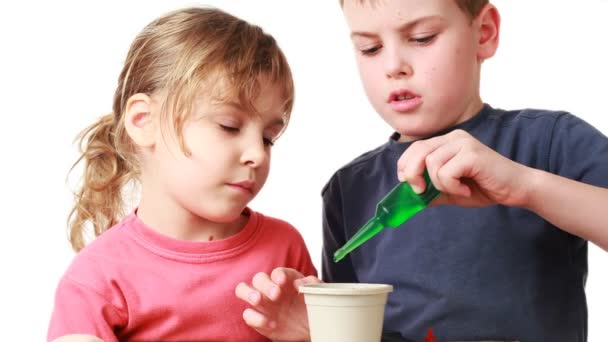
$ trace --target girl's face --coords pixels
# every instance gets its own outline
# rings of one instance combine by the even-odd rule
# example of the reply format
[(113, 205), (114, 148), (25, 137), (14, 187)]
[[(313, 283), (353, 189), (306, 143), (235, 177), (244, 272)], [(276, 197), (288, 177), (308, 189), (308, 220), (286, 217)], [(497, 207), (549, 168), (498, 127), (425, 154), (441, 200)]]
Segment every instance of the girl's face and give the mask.
[(247, 205), (257, 194), (265, 183), (269, 172), (272, 143), (283, 130), (284, 120), (284, 99), (279, 88), (266, 82), (261, 82), (262, 89), (254, 104), (257, 113), (250, 113), (237, 103), (221, 103), (210, 101), (208, 96), (200, 98), (193, 106), (193, 113), (184, 124), (182, 133), (185, 146), (190, 153), (185, 153), (181, 150), (176, 137), (165, 135), (157, 140), (162, 142), (157, 144), (146, 169), (154, 171), (148, 173), (143, 195), (146, 196), (146, 188), (151, 190), (159, 210), (171, 210), (184, 213), (186, 217), (214, 222), (231, 222), (237, 219)]

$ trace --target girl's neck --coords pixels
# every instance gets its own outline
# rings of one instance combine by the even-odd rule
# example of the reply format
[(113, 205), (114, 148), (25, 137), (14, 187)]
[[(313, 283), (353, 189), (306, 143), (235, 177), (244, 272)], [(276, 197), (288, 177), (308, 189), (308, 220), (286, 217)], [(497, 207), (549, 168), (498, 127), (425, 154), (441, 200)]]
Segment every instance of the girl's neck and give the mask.
[(231, 222), (214, 222), (196, 215), (175, 203), (163, 203), (162, 206), (158, 203), (142, 198), (136, 214), (142, 222), (155, 231), (166, 236), (179, 240), (200, 242), (207, 241), (222, 240), (234, 235), (241, 231), (249, 219), (248, 215), (244, 213)]

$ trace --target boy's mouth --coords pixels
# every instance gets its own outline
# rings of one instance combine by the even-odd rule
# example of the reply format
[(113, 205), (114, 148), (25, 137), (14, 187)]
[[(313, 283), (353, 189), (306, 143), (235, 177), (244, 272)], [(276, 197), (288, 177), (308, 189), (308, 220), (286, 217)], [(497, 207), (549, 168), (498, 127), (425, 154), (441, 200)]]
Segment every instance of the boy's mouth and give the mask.
[(412, 111), (418, 107), (422, 102), (422, 98), (417, 94), (405, 89), (399, 89), (390, 93), (387, 101), (390, 105), (393, 110), (399, 112), (403, 113)]
[(418, 95), (408, 90), (403, 89), (399, 89), (394, 91), (389, 94), (388, 101), (386, 102), (390, 103), (392, 102), (399, 101), (410, 100), (416, 97), (420, 97)]

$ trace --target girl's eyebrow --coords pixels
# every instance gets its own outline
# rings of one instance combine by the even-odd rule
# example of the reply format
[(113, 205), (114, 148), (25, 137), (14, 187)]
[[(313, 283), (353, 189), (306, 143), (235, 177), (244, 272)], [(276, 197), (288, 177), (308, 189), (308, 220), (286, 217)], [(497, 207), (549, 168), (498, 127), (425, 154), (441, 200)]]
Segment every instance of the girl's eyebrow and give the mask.
[[(412, 28), (425, 22), (436, 20), (439, 21), (446, 21), (442, 17), (435, 15), (433, 16), (427, 16), (421, 17), (405, 23), (401, 25), (398, 29), (399, 32), (404, 32), (412, 29)], [(376, 38), (379, 36), (375, 33), (368, 32), (362, 31), (354, 31), (350, 33), (351, 39), (358, 37), (369, 38)]]
[[(238, 112), (243, 113), (247, 112), (246, 111), (246, 110), (240, 103), (232, 101), (228, 101), (228, 102), (223, 103), (223, 105), (230, 107)], [(272, 128), (276, 127), (281, 128), (285, 125), (284, 119), (279, 117), (277, 117), (268, 123), (267, 127)]]
[(277, 118), (273, 120), (266, 126), (270, 128), (270, 127), (275, 128), (273, 127), (282, 128), (284, 127), (284, 120), (280, 118)]

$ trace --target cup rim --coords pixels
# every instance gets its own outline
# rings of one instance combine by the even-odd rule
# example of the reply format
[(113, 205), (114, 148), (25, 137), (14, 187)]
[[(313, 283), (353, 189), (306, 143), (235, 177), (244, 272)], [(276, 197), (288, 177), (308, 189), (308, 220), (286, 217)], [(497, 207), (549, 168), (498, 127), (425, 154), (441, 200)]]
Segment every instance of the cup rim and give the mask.
[(368, 283), (317, 283), (315, 284), (308, 284), (300, 285), (298, 289), (299, 293), (308, 294), (337, 295), (368, 295), (388, 293), (393, 291), (393, 286), (388, 284)]

